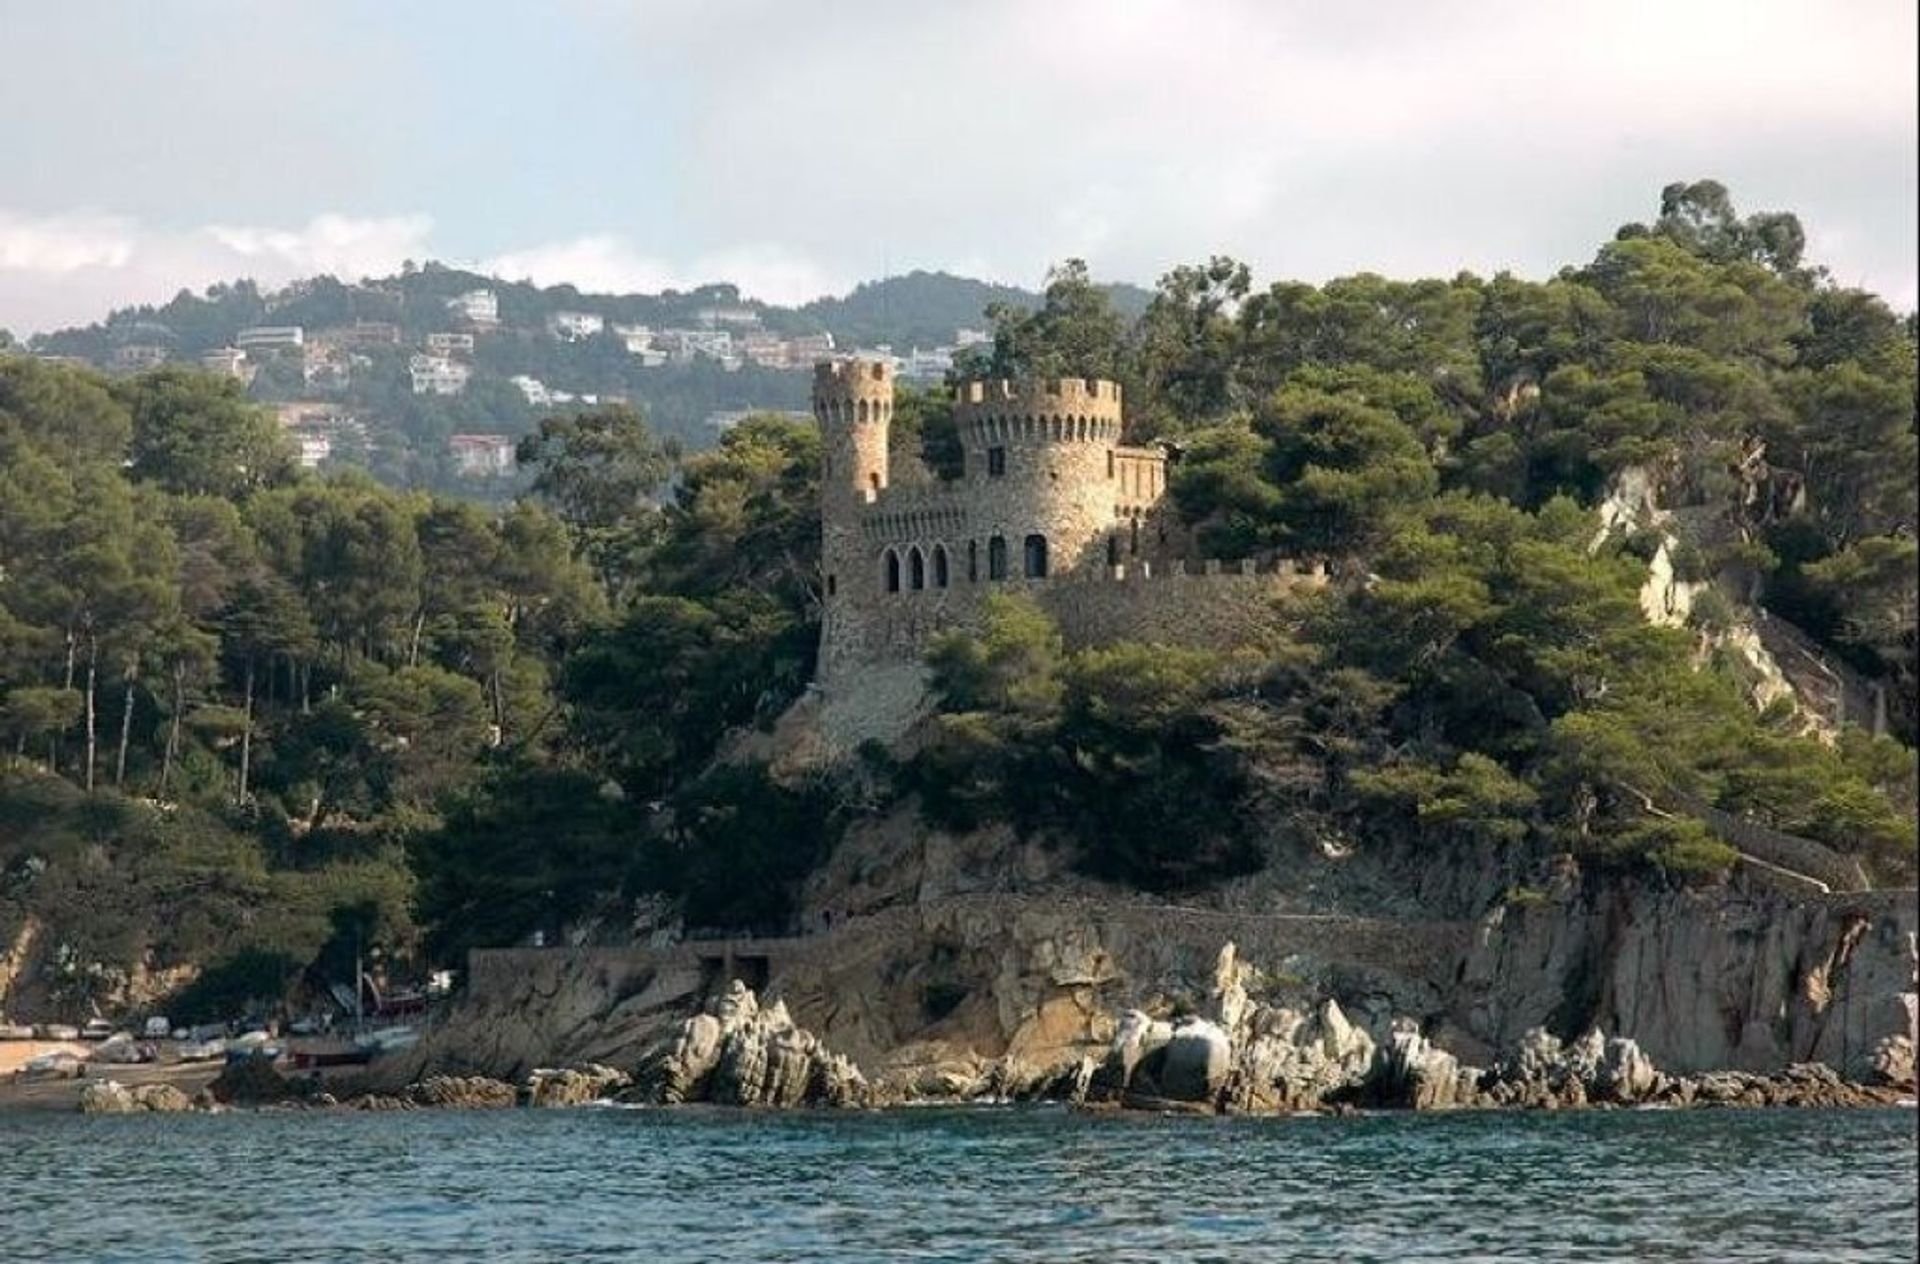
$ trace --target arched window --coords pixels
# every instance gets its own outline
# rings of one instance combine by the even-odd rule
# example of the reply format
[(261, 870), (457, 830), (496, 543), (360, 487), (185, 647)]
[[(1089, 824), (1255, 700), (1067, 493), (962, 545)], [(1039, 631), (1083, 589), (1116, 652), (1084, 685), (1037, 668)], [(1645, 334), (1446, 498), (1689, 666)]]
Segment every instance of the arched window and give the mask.
[(1007, 572), (1007, 550), (1005, 538), (996, 535), (990, 538), (988, 544), (988, 577), (990, 581), (1005, 580)]
[(1137, 515), (1130, 520), (1130, 541), (1129, 550), (1130, 554), (1135, 555), (1139, 553), (1140, 533), (1140, 525)]
[(926, 577), (924, 556), (917, 546), (910, 549), (908, 557), (910, 588), (915, 591), (924, 590)]
[(1031, 534), (1024, 539), (1024, 571), (1027, 578), (1044, 578), (1048, 572), (1047, 540), (1043, 535)]
[(949, 565), (947, 553), (943, 545), (935, 544), (933, 551), (933, 583), (936, 588), (943, 589), (949, 587)]
[(969, 540), (967, 544), (967, 578), (970, 583), (978, 582), (979, 577), (977, 541)]
[(1107, 565), (1112, 566), (1118, 565), (1120, 561), (1120, 555), (1119, 540), (1117, 534), (1110, 534), (1107, 539), (1106, 546)]
[(885, 554), (885, 590), (889, 593), (896, 593), (900, 591), (901, 585), (901, 572), (899, 556), (890, 548)]
[(829, 573), (826, 578), (826, 590), (829, 597), (836, 595), (837, 591), (837, 582), (835, 574)]
[(1115, 454), (1112, 449), (1108, 449), (1106, 453), (1107, 477), (1111, 480), (1115, 479), (1116, 475), (1116, 459)]

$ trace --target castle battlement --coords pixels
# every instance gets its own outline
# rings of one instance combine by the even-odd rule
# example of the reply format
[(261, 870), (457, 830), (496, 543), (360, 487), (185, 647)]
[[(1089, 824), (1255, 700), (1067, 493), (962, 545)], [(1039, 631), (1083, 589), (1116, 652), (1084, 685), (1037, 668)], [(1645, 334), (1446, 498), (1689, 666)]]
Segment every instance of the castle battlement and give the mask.
[(894, 373), (892, 366), (886, 362), (847, 359), (817, 362), (814, 369), (814, 391), (883, 391), (890, 397), (893, 389)]
[(1090, 378), (1028, 379), (977, 379), (961, 383), (954, 394), (957, 408), (999, 412), (1018, 411), (1050, 412), (1081, 409), (1111, 413), (1117, 420), (1121, 406), (1121, 386), (1113, 381)]

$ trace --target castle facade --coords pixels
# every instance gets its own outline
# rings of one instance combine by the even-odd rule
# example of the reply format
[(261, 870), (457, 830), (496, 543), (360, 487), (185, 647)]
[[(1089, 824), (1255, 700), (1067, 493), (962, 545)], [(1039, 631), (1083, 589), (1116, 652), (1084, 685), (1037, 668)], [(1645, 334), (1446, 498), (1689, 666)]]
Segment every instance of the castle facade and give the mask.
[(954, 402), (964, 465), (957, 480), (933, 480), (911, 452), (896, 462), (888, 440), (894, 405), (894, 373), (884, 362), (845, 360), (816, 365), (811, 403), (824, 439), (822, 503), (824, 613), (818, 682), (828, 690), (857, 682), (863, 666), (914, 661), (943, 632), (974, 625), (983, 596), (997, 590), (1025, 590), (1054, 616), (1071, 645), (1126, 638), (1171, 641), (1232, 639), (1232, 609), (1247, 615), (1274, 586), (1324, 578), (1316, 568), (1209, 563), (1193, 557), (1193, 540), (1167, 498), (1168, 451), (1122, 444), (1122, 402), (1119, 384), (1095, 379), (966, 382)]

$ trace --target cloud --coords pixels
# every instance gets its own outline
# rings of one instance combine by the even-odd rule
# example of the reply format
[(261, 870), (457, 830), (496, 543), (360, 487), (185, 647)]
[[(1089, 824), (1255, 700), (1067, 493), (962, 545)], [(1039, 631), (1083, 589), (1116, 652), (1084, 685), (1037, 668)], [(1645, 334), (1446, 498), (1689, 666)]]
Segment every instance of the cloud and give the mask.
[(130, 221), (114, 216), (82, 214), (35, 219), (0, 211), (0, 272), (15, 271), (62, 274), (85, 268), (118, 268), (126, 266), (134, 251)]
[[(455, 52), (435, 6), (300, 7), (297, 29), (239, 24), (218, 4), (131, 18), (107, 0), (64, 0), (22, 26), (0, 92), (0, 116), (24, 120), (8, 137), (7, 203), (19, 213), (0, 223), (0, 322), (39, 327), (236, 273), (353, 268), (407, 254), (482, 261), (512, 275), (611, 289), (682, 287), (725, 278), (766, 299), (799, 300), (892, 270), (929, 266), (1035, 285), (1053, 261), (1080, 254), (1104, 277), (1148, 282), (1169, 267), (1226, 252), (1250, 262), (1261, 278), (1316, 280), (1364, 269), (1402, 276), (1510, 269), (1536, 277), (1587, 259), (1621, 222), (1647, 218), (1668, 181), (1720, 178), (1743, 209), (1799, 212), (1835, 276), (1911, 306), (1915, 290), (1920, 8), (1911, 0), (1628, 0), (1550, 5), (1533, 0), (1377, 0), (1348, 6), (1277, 0), (979, 0), (964, 5), (837, 0), (830, 12), (785, 0), (571, 0), (534, 9), (478, 0)], [(78, 89), (73, 64), (101, 68)]]
[(270, 286), (322, 272), (350, 279), (394, 272), (406, 258), (427, 258), (432, 219), (419, 213), (373, 218), (324, 213), (295, 228), (216, 224), (179, 231), (147, 226), (128, 216), (93, 212), (32, 216), (0, 209), (0, 326), (22, 334), (101, 319), (114, 306), (163, 302), (181, 290), (247, 277)]
[(751, 244), (705, 253), (685, 262), (676, 262), (643, 253), (621, 235), (599, 234), (531, 246), (481, 259), (476, 270), (511, 280), (529, 280), (542, 285), (569, 283), (584, 290), (619, 293), (687, 290), (712, 282), (732, 282), (746, 296), (789, 306), (848, 289), (852, 282), (803, 255), (771, 243)]

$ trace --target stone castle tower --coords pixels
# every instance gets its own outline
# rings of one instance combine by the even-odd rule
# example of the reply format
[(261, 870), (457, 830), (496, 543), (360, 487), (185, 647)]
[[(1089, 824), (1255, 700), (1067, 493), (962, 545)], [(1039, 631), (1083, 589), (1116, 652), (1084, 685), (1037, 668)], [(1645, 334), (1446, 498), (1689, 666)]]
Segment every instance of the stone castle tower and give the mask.
[[(818, 683), (828, 692), (857, 686), (868, 668), (915, 662), (935, 636), (975, 621), (982, 596), (999, 588), (1027, 590), (1054, 615), (1071, 643), (1131, 636), (1168, 640), (1208, 639), (1209, 613), (1226, 597), (1244, 609), (1251, 591), (1300, 574), (1290, 563), (1267, 571), (1238, 564), (1225, 576), (1216, 564), (1192, 561), (1190, 536), (1166, 505), (1167, 450), (1122, 444), (1122, 390), (1106, 380), (971, 381), (955, 397), (955, 417), (964, 458), (961, 476), (948, 482), (900, 475), (919, 466), (915, 453), (896, 470), (889, 444), (894, 374), (884, 362), (848, 360), (816, 365), (812, 406), (824, 439), (822, 510), (824, 614)], [(1197, 586), (1174, 582), (1188, 577), (1221, 581)]]

